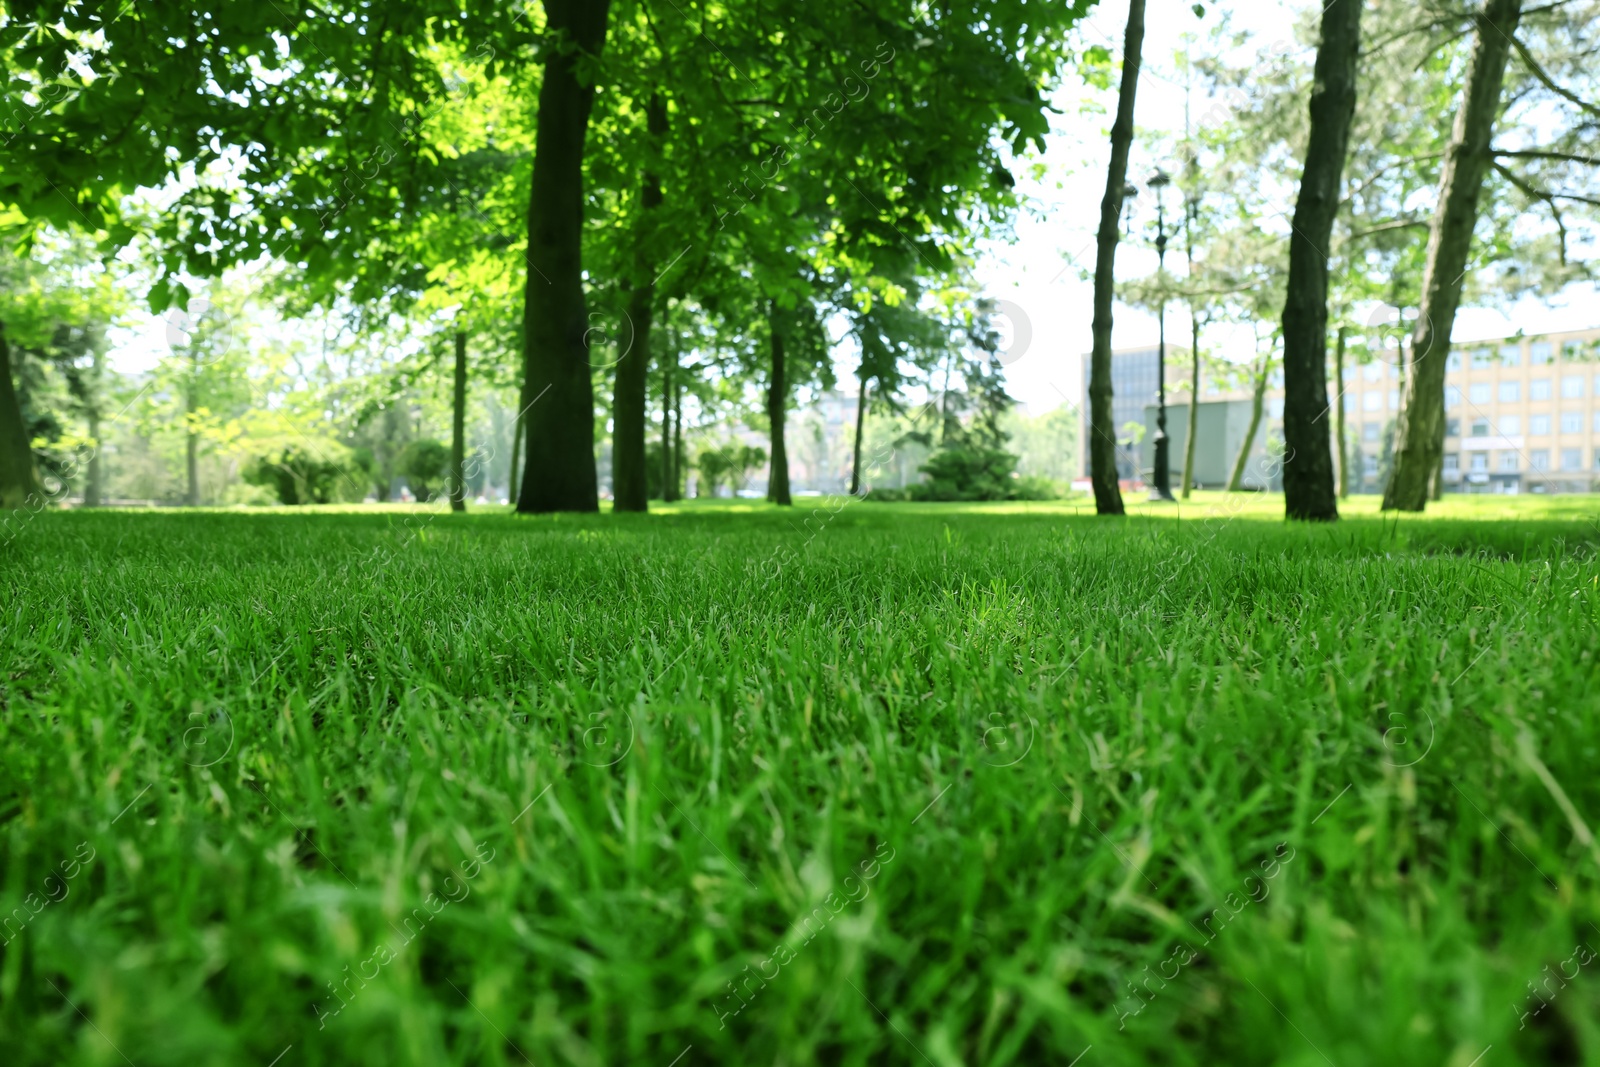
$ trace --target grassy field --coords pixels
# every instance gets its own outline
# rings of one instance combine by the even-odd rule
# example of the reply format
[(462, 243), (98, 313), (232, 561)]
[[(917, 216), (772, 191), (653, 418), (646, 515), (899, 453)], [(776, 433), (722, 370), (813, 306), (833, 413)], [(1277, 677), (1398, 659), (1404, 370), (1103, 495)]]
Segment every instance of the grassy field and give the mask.
[(1428, 516), (1385, 520), (1362, 500), (1334, 527), (1285, 527), (1279, 498), (1212, 496), (1096, 521), (1083, 502), (994, 506), (685, 504), (649, 515), (541, 518), (364, 508), (314, 513), (51, 513), (23, 520), (0, 554), (0, 1062), (10, 1065), (868, 1064), (1508, 1065), (1600, 1063), (1600, 670), (1600, 501), (1577, 498), (1452, 500)]

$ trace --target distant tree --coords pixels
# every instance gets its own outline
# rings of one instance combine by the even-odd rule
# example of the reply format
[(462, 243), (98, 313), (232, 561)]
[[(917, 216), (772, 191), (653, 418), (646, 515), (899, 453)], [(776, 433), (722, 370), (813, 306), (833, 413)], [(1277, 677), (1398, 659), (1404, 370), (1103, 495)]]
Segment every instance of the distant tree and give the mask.
[(411, 441), (401, 454), (397, 470), (407, 481), (418, 501), (427, 502), (432, 501), (434, 493), (429, 483), (438, 484), (450, 469), (451, 453), (450, 448), (436, 439), (426, 438)]

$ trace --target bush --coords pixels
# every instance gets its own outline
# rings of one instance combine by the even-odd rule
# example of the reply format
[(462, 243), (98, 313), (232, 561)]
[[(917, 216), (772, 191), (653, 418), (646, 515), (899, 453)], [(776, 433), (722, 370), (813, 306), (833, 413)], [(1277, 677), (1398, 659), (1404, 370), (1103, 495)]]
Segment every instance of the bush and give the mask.
[(1017, 457), (998, 448), (972, 444), (964, 444), (939, 449), (920, 469), (927, 475), (927, 481), (911, 487), (911, 498), (915, 500), (942, 501), (998, 501), (1012, 498), (1013, 478)]
[(347, 448), (338, 444), (328, 444), (313, 452), (293, 445), (276, 453), (259, 457), (244, 470), (243, 477), (248, 484), (267, 488), (275, 493), (279, 503), (292, 506), (307, 503), (326, 504), (342, 498), (356, 471)]
[(434, 494), (428, 483), (438, 483), (447, 472), (450, 461), (450, 449), (436, 439), (426, 438), (410, 441), (401, 453), (397, 467), (398, 473), (405, 477), (418, 502), (427, 502), (433, 499)]
[(865, 500), (875, 502), (904, 502), (911, 499), (910, 490), (906, 488), (898, 488), (886, 487), (869, 489), (864, 498)]
[(272, 489), (264, 485), (246, 483), (229, 484), (223, 491), (220, 503), (224, 506), (233, 507), (254, 507), (271, 506), (280, 502)]

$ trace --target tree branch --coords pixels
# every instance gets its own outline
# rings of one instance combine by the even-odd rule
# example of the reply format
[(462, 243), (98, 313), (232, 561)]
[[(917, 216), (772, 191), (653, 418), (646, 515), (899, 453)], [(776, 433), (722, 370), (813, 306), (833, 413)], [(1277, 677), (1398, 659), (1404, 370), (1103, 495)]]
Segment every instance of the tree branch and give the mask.
[(1567, 153), (1542, 150), (1522, 150), (1512, 151), (1492, 150), (1494, 156), (1501, 158), (1526, 158), (1549, 159), (1581, 163), (1592, 166), (1600, 166), (1600, 158)]
[(1513, 34), (1510, 38), (1510, 42), (1532, 74), (1549, 89), (1584, 110), (1600, 116), (1600, 107), (1585, 101), (1573, 93), (1559, 86), (1535, 59), (1525, 45)]

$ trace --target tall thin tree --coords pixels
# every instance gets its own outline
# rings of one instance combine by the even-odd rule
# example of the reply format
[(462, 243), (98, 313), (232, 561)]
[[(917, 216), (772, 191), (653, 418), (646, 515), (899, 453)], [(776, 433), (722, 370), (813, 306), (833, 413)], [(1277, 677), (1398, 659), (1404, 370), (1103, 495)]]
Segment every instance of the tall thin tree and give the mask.
[(1452, 329), (1461, 295), (1483, 179), (1492, 161), (1491, 137), (1499, 108), (1506, 64), (1521, 14), (1522, 0), (1487, 0), (1475, 18), (1475, 42), (1441, 178), (1424, 271), (1421, 307), (1412, 343), (1412, 372), (1407, 376), (1401, 410), (1396, 429), (1392, 469), (1382, 502), (1383, 509), (1422, 511), (1426, 505), (1432, 480), (1440, 469), (1444, 437), (1444, 379)]
[(1327, 381), (1327, 301), (1330, 236), (1340, 200), (1340, 188), (1356, 100), (1356, 72), (1359, 49), (1362, 0), (1331, 0), (1321, 13), (1321, 33), (1309, 106), (1310, 128), (1303, 173), (1290, 235), (1289, 268), (1282, 323), (1285, 392), (1284, 431), (1286, 450), (1283, 472), (1287, 516), (1304, 520), (1334, 520), (1338, 518), (1329, 435)]
[(1144, 32), (1145, 0), (1130, 0), (1117, 113), (1111, 132), (1111, 150), (1106, 189), (1101, 206), (1094, 285), (1092, 332), (1093, 336), (1089, 391), (1090, 417), (1090, 473), (1098, 514), (1122, 515), (1125, 511), (1119, 487), (1116, 459), (1116, 427), (1112, 424), (1111, 337), (1113, 324), (1114, 266), (1126, 180), (1127, 162), (1134, 129), (1134, 112)]
[(467, 332), (463, 329), (457, 329), (454, 335), (454, 366), (452, 396), (452, 437), (449, 482), (449, 498), (451, 511), (458, 512), (466, 511), (465, 460), (465, 412), (467, 396)]

